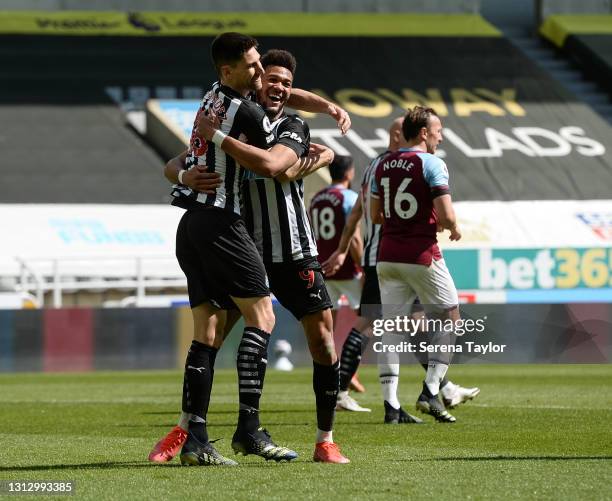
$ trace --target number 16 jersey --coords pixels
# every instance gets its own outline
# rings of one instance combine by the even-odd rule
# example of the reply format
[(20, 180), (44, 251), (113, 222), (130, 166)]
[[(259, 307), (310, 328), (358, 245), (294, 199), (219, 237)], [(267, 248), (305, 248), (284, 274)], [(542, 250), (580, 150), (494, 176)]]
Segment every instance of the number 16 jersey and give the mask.
[(412, 148), (392, 152), (381, 158), (372, 179), (371, 197), (379, 199), (384, 218), (378, 261), (418, 264), (430, 266), (433, 260), (439, 260), (442, 256), (437, 243), (437, 220), (433, 202), (436, 197), (450, 193), (448, 181), (448, 171), (444, 162), (434, 155)]

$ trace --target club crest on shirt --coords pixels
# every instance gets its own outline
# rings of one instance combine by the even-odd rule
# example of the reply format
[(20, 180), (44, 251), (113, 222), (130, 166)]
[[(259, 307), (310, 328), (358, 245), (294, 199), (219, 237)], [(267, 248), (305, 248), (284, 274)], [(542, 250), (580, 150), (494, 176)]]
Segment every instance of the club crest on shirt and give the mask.
[(190, 147), (189, 149), (192, 154), (197, 157), (204, 155), (206, 153), (208, 145), (204, 138), (197, 134), (197, 124), (199, 123), (200, 119), (205, 112), (205, 108), (201, 106), (197, 113), (194, 121), (194, 125), (190, 139), (189, 143)]
[(266, 116), (264, 116), (262, 121), (262, 125), (265, 132), (269, 134), (270, 133), (272, 132), (272, 126), (268, 117)]
[(226, 119), (227, 118), (226, 111), (225, 107), (223, 103), (223, 100), (219, 99), (215, 99), (212, 103), (211, 105), (211, 109), (216, 116), (222, 121)]

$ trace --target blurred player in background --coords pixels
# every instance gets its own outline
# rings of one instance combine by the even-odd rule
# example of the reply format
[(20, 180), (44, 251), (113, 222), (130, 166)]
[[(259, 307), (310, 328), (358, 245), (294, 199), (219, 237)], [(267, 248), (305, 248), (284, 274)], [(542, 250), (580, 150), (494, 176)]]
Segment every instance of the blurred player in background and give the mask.
[[(337, 247), (348, 217), (358, 198), (358, 194), (350, 188), (355, 172), (353, 157), (336, 155), (329, 169), (332, 181), (331, 185), (316, 193), (312, 199), (309, 210), (319, 250), (319, 259), (321, 263), (328, 259)], [(356, 310), (359, 305), (359, 299), (361, 292), (361, 285), (360, 278), (361, 274), (360, 265), (363, 246), (360, 229), (356, 228), (352, 236), (349, 255), (342, 265), (336, 272), (333, 279), (326, 279), (327, 286), (335, 311), (339, 307), (342, 296), (346, 298), (351, 308)]]
[[(315, 241), (303, 202), (303, 177), (330, 163), (333, 158), (333, 151), (315, 144), (313, 156), (309, 156), (310, 137), (308, 125), (296, 115), (285, 115), (284, 107), (290, 97), (296, 65), (295, 58), (285, 50), (270, 50), (262, 57), (261, 62), (265, 70), (262, 80), (262, 88), (258, 94), (258, 102), (265, 108), (276, 143), (269, 152), (228, 137), (222, 141), (221, 148), (242, 165), (255, 171), (264, 168), (276, 171), (280, 165), (292, 165), (274, 179), (253, 173), (247, 174), (242, 191), (245, 223), (264, 262), (272, 290), (280, 303), (302, 322), (313, 358), (313, 384), (317, 406), (317, 433), (314, 456), (315, 461), (335, 463), (349, 463), (333, 440), (332, 432), (339, 378), (339, 365), (333, 343), (331, 305), (316, 256), (317, 252)], [(318, 112), (328, 110), (337, 120), (344, 133), (350, 125), (350, 120), (345, 112), (325, 100), (313, 97)], [(197, 131), (205, 139), (210, 141), (218, 130), (218, 122), (211, 112), (210, 119), (201, 119)], [(239, 375), (244, 378), (251, 377), (251, 361), (239, 357)], [(172, 160), (171, 170), (181, 170), (181, 157)], [(226, 325), (227, 334), (238, 317), (234, 316)]]

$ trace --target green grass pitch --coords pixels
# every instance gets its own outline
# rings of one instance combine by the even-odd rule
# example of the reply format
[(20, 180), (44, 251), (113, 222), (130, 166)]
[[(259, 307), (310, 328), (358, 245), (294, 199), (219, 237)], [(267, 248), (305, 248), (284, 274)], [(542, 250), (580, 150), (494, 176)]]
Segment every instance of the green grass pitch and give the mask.
[[(451, 379), (465, 386), (480, 385), (482, 393), (476, 400), (456, 409), (457, 424), (437, 424), (427, 415), (425, 425), (382, 425), (383, 412), (375, 367), (363, 367), (359, 373), (368, 391), (357, 400), (373, 409), (372, 413), (338, 413), (334, 438), (353, 462), (349, 465), (314, 464), (311, 460), (315, 428), (315, 418), (310, 369), (300, 369), (288, 374), (269, 370), (262, 405), (262, 421), (278, 444), (290, 446), (301, 454), (296, 462), (276, 464), (253, 456), (237, 457), (240, 467), (181, 467), (178, 460), (162, 465), (149, 464), (146, 459), (151, 446), (176, 423), (183, 375), (178, 372), (132, 372), (73, 374), (13, 374), (0, 376), (0, 480), (76, 480), (76, 497), (86, 499), (213, 499), (217, 500), (290, 499), (487, 499), (611, 499), (612, 493), (612, 366), (547, 366), (456, 366), (451, 368)], [(216, 444), (221, 452), (232, 457), (230, 443), (236, 419), (237, 386), (234, 371), (217, 370), (209, 417), (211, 438), (223, 438)], [(412, 413), (422, 377), (420, 366), (403, 366), (400, 389), (404, 407)]]

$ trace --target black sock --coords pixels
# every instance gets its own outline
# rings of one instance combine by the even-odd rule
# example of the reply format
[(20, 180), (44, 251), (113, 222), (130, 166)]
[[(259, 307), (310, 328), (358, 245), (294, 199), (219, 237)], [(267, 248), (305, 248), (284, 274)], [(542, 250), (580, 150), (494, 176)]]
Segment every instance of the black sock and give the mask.
[(192, 420), (196, 424), (202, 425), (204, 432), (204, 436), (206, 436), (205, 423), (209, 404), (214, 372), (214, 365), (217, 349), (193, 340), (186, 359), (183, 389), (182, 411), (192, 414)]
[(267, 350), (270, 334), (255, 327), (245, 327), (242, 339), (238, 348), (237, 367), (239, 386), (239, 396), (240, 408), (238, 425), (250, 431), (256, 430), (259, 425), (258, 410), (264, 382), (267, 362)]
[(188, 429), (189, 433), (195, 437), (199, 441), (204, 444), (208, 442), (208, 436), (207, 432), (206, 423), (201, 421), (196, 422), (190, 420), (189, 422)]
[[(440, 383), (440, 389), (444, 387), (450, 381), (446, 378), (446, 374)], [(421, 364), (425, 371), (426, 373), (428, 369), (428, 363), (423, 363), (425, 364)]]
[(313, 362), (313, 387), (316, 399), (317, 421), (317, 428), (323, 431), (331, 431), (334, 423), (336, 402), (339, 389), (340, 365), (338, 360), (336, 363), (330, 366), (323, 365)]
[(365, 350), (369, 342), (369, 337), (360, 333), (360, 332), (353, 328), (346, 339), (343, 346), (340, 362), (340, 391), (347, 391), (351, 380), (357, 370), (361, 360), (362, 354)]

